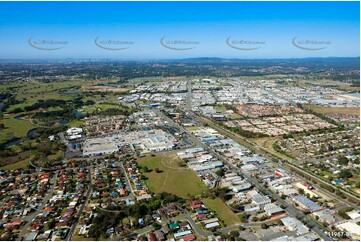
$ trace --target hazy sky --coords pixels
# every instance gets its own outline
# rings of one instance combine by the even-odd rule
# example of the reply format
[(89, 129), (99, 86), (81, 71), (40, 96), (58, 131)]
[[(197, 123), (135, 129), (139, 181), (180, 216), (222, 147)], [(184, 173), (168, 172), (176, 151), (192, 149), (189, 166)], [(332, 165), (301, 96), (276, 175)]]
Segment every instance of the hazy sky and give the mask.
[[(129, 59), (174, 58), (207, 57), (244, 58), (274, 58), (323, 57), (338, 56), (342, 57), (359, 56), (360, 49), (359, 2), (33, 2), (0, 2), (0, 59), (9, 58), (106, 58)], [(106, 45), (103, 40), (128, 41), (128, 43)], [(186, 50), (176, 50), (164, 47), (160, 42), (162, 37), (165, 45), (177, 48), (193, 48)], [(169, 44), (171, 40), (193, 41), (189, 44)], [(121, 50), (107, 50), (96, 45), (95, 40), (98, 36), (97, 45), (113, 48), (128, 48)], [(228, 46), (226, 41), (230, 37), (229, 42), (232, 46), (254, 50), (241, 50)], [(60, 44), (45, 44), (41, 41), (62, 41)], [(306, 50), (295, 46), (292, 41), (296, 37), (294, 43), (306, 48), (320, 50)], [(239, 41), (252, 41), (258, 44), (247, 44)], [(315, 44), (306, 43), (306, 40), (319, 41)], [(45, 48), (62, 48), (54, 50), (41, 50)], [(31, 42), (35, 47), (29, 45), (29, 37)]]

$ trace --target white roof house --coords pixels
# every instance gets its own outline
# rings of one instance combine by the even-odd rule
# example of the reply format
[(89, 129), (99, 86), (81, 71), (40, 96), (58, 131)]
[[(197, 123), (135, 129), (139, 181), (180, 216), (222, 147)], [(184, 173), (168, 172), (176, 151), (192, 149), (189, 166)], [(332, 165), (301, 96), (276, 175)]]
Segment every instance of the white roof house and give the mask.
[(353, 220), (361, 218), (360, 217), (360, 210), (354, 210), (352, 211), (346, 212), (346, 213), (350, 218), (351, 219)]
[(214, 222), (212, 223), (206, 224), (205, 227), (207, 229), (216, 227), (220, 226), (219, 222)]
[(302, 222), (295, 218), (291, 217), (286, 217), (281, 219), (282, 223), (291, 231), (296, 231), (298, 235), (302, 235), (308, 233), (309, 231), (309, 230)]
[(347, 231), (347, 232), (351, 233), (352, 238), (356, 239), (360, 239), (360, 233), (361, 229), (359, 224), (358, 226), (356, 223), (348, 221), (345, 222), (340, 224), (336, 226), (338, 229)]

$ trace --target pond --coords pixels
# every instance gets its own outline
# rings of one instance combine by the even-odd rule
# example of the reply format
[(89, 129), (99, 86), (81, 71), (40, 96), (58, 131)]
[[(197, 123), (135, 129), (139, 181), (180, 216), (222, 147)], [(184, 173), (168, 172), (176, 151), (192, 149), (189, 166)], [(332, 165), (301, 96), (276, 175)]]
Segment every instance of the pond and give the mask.
[(8, 142), (4, 144), (4, 148), (6, 149), (14, 145), (17, 145), (23, 142), (22, 141), (20, 138), (18, 138), (10, 141), (8, 141)]
[(22, 116), (23, 117), (24, 116), (20, 115), (15, 117), (14, 118), (14, 119), (19, 120), (23, 120)]
[(100, 84), (100, 86), (104, 86), (115, 87), (119, 87), (119, 84), (107, 83), (102, 83), (104, 84)]
[(85, 114), (81, 112), (77, 111), (75, 111), (74, 114), (75, 117), (78, 118), (84, 118), (85, 116)]
[[(6, 149), (12, 146), (21, 144), (22, 143), (27, 140), (25, 139), (18, 138), (11, 140), (7, 142), (4, 144), (4, 148)], [(37, 136), (36, 131), (35, 133), (36, 128), (32, 129), (27, 132), (27, 138), (30, 139), (35, 139)]]
[(35, 139), (37, 136), (36, 132), (35, 131), (36, 129), (35, 128), (30, 130), (29, 130), (27, 134), (27, 137), (31, 139)]
[(61, 126), (63, 126), (67, 124), (68, 122), (68, 120), (62, 120), (64, 119), (58, 121)]
[(80, 92), (77, 90), (65, 90), (61, 92), (64, 94), (75, 94)]

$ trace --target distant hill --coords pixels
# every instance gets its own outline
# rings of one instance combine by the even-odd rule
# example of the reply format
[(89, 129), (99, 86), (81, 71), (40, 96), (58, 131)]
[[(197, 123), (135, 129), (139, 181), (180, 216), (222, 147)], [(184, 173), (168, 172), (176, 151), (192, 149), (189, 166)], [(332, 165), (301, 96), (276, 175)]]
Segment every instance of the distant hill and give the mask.
[(166, 60), (172, 62), (195, 63), (210, 63), (214, 64), (219, 63), (231, 63), (254, 64), (262, 64), (266, 63), (270, 64), (289, 65), (295, 64), (300, 65), (300, 64), (305, 65), (315, 65), (320, 66), (331, 65), (342, 66), (346, 65), (352, 68), (359, 68), (360, 64), (360, 57), (329, 57), (323, 58), (319, 57), (299, 58), (290, 58), (282, 59), (276, 58), (272, 59), (233, 59), (235, 58), (230, 59), (213, 57), (198, 57), (196, 58), (174, 59)]

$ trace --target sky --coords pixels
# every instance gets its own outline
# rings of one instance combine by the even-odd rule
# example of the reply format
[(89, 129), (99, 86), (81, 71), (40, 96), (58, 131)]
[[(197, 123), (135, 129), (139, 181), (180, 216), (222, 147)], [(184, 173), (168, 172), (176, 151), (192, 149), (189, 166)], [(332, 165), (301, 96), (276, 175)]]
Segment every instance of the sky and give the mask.
[(237, 58), (241, 59), (262, 58), (342, 57), (358, 57), (360, 52), (360, 4), (356, 2), (0, 2), (0, 59), (50, 59), (73, 58), (145, 59), (166, 59), (206, 57)]

